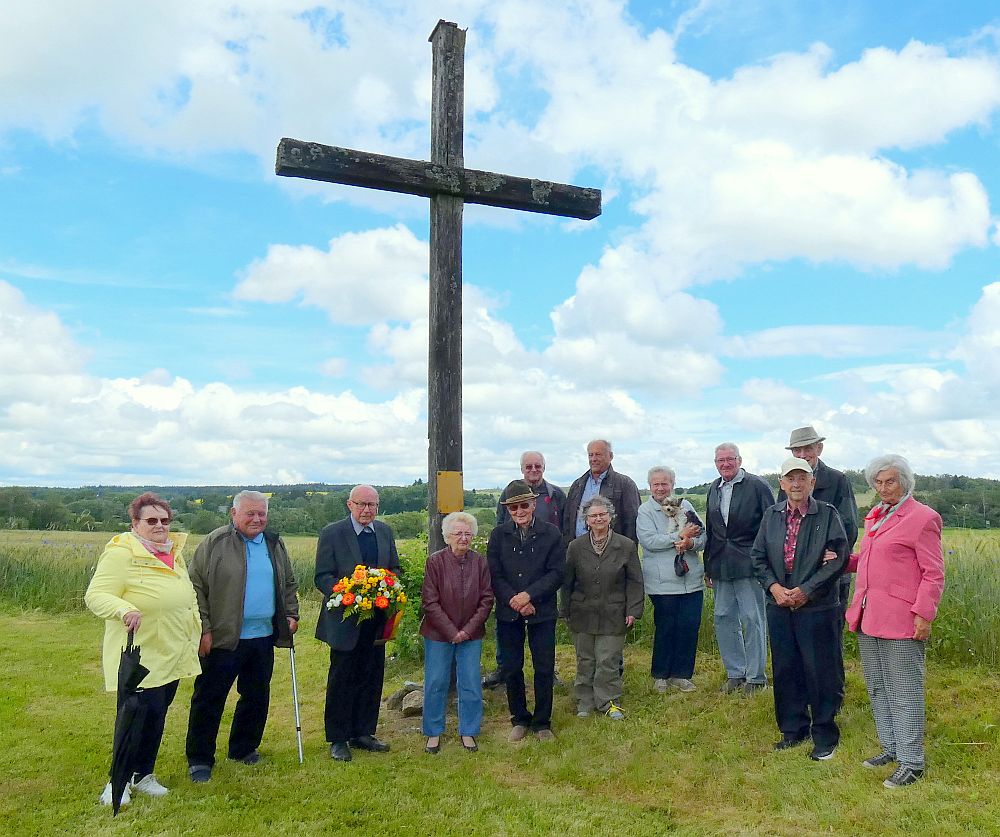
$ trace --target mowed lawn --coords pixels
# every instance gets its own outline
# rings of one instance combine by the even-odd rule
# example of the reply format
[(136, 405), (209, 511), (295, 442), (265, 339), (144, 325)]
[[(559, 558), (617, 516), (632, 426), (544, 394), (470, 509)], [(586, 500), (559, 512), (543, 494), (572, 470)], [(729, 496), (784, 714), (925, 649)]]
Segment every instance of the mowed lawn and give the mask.
[[(311, 637), (317, 604), (307, 601), (297, 661), (305, 743), (305, 764), (297, 764), (287, 651), (277, 652), (271, 715), (258, 767), (220, 763), (210, 784), (195, 786), (187, 779), (183, 748), (191, 681), (184, 681), (171, 711), (156, 773), (173, 792), (163, 800), (138, 799), (115, 819), (96, 801), (107, 775), (115, 697), (102, 691), (99, 652), (102, 623), (86, 613), (0, 615), (0, 653), (5, 667), (0, 705), (0, 834), (171, 834), (550, 835), (767, 834), (914, 835), (997, 834), (1000, 817), (997, 721), (1000, 697), (993, 674), (979, 669), (946, 668), (929, 659), (928, 778), (907, 790), (885, 791), (880, 783), (889, 770), (867, 771), (859, 763), (878, 749), (857, 659), (849, 659), (848, 696), (842, 715), (843, 741), (832, 762), (811, 763), (806, 747), (775, 755), (771, 691), (750, 698), (719, 695), (720, 668), (713, 654), (699, 657), (696, 693), (659, 695), (650, 688), (648, 641), (628, 646), (626, 662), (626, 722), (576, 718), (568, 691), (556, 689), (555, 743), (505, 743), (509, 724), (503, 694), (489, 693), (479, 754), (464, 753), (455, 737), (453, 717), (440, 756), (425, 755), (418, 721), (383, 709), (379, 734), (393, 746), (389, 755), (358, 754), (350, 765), (331, 762), (322, 735), (327, 649)], [(415, 664), (390, 661), (386, 693), (406, 679), (421, 679)], [(559, 646), (558, 669), (564, 681), (572, 680), (572, 647)]]

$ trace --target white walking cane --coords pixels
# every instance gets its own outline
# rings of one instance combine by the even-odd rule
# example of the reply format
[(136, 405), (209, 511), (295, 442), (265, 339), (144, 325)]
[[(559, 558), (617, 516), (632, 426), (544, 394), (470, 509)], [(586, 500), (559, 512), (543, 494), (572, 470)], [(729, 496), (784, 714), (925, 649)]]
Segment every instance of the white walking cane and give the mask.
[(297, 742), (299, 764), (304, 762), (303, 753), (302, 736), (296, 674), (294, 644), (294, 639), (292, 639), (292, 644), (289, 648), (292, 692)]

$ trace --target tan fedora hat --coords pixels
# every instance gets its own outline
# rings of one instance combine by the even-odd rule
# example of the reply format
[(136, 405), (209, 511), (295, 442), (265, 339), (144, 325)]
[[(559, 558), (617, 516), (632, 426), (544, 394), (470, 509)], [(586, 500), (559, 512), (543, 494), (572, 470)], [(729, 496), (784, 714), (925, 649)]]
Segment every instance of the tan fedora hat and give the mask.
[(804, 447), (808, 445), (824, 441), (826, 437), (819, 436), (813, 426), (806, 426), (795, 429), (791, 432), (788, 445), (785, 450), (791, 450), (796, 447)]

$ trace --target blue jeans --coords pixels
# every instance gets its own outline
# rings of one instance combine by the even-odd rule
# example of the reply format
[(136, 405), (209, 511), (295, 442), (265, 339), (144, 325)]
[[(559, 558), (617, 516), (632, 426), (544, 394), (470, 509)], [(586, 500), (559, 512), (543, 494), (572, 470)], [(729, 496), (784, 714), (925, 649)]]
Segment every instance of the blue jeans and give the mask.
[(483, 707), (480, 665), (482, 639), (470, 640), (457, 644), (432, 640), (424, 637), (424, 702), (422, 720), (422, 732), (426, 737), (440, 736), (445, 728), (447, 702), (452, 666), (455, 665), (458, 700), (458, 731), (460, 736), (477, 736), (480, 732), (483, 713)]
[(766, 672), (767, 642), (764, 590), (754, 578), (727, 581), (715, 580), (713, 587), (715, 600), (714, 619), (717, 640), (727, 677), (745, 679), (748, 683), (766, 684)]
[(702, 611), (704, 591), (699, 590), (690, 593), (678, 594), (650, 595), (654, 616), (654, 632), (651, 661), (651, 674), (654, 679), (680, 678), (689, 680), (693, 676)]

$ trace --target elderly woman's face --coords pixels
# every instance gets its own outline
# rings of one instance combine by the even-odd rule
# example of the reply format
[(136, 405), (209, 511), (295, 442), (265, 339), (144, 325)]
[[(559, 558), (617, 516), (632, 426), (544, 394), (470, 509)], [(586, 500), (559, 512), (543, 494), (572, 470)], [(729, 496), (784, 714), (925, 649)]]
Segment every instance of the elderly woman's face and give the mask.
[(167, 543), (171, 516), (167, 510), (159, 506), (147, 505), (140, 508), (139, 519), (133, 521), (133, 529), (137, 535), (154, 543)]
[(610, 526), (611, 518), (609, 511), (606, 507), (600, 504), (593, 504), (587, 512), (585, 519), (587, 527), (596, 535), (600, 537), (607, 533)]
[(666, 473), (656, 473), (649, 479), (649, 486), (653, 499), (660, 503), (672, 494), (674, 487), (673, 482)]
[(873, 480), (875, 489), (882, 501), (892, 506), (901, 499), (904, 493), (900, 480), (898, 470), (894, 468), (886, 468), (879, 472)]
[(452, 524), (451, 530), (446, 538), (446, 542), (455, 554), (460, 556), (468, 552), (473, 535), (471, 527), (469, 524), (463, 521), (457, 521)]

